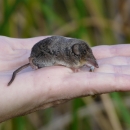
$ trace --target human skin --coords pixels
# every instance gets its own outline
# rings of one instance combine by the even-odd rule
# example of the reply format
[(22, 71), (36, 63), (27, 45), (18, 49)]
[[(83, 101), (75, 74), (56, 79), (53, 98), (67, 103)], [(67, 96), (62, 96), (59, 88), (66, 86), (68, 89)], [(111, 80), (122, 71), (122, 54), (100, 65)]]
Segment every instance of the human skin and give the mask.
[(47, 37), (40, 37), (25, 39), (19, 39), (0, 36), (0, 84), (1, 82), (0, 91), (0, 122), (7, 120), (16, 116), (25, 115), (32, 112), (54, 106), (60, 104), (77, 97), (82, 97), (92, 95), (112, 92), (119, 91), (130, 91), (130, 52), (130, 44), (125, 44), (109, 46), (105, 45), (93, 47), (92, 49), (95, 56), (100, 67), (93, 72), (88, 72), (86, 68), (80, 71), (75, 73), (69, 68), (61, 66), (55, 66), (42, 68), (37, 70), (32, 70), (30, 67), (21, 73), (18, 74), (12, 84), (8, 87), (7, 85), (11, 77), (14, 70), (23, 65), (29, 62), (28, 59), (33, 45), (40, 40), (41, 40)]

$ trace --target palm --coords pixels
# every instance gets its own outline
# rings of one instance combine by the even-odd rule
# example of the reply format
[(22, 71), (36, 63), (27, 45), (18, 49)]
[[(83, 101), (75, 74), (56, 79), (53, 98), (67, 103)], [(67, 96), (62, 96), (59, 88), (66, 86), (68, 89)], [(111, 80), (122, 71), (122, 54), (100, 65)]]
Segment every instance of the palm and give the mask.
[[(96, 73), (87, 72), (86, 70), (77, 73), (73, 73), (71, 69), (64, 67), (60, 66), (46, 67), (35, 71), (30, 69), (25, 71), (21, 74), (17, 75), (17, 76), (13, 83), (7, 88), (7, 84), (11, 77), (12, 72), (19, 67), (24, 64), (28, 63), (28, 58), (30, 54), (30, 51), (33, 45), (40, 40), (44, 38), (42, 37), (35, 38), (29, 39), (12, 39), (5, 37), (0, 37), (0, 49), (1, 47), (0, 56), (0, 61), (1, 59), (0, 66), (1, 76), (0, 80), (1, 84), (0, 97), (1, 110), (0, 115), (0, 121), (7, 119), (16, 115), (27, 113), (34, 111), (38, 109), (49, 107), (64, 102), (73, 98), (83, 96), (109, 92), (118, 91), (130, 91), (130, 75), (129, 59), (130, 45), (105, 46), (101, 46), (95, 47), (93, 49), (94, 54), (98, 60), (99, 65), (99, 69), (94, 70)], [(9, 117), (5, 117), (6, 114)], [(6, 110), (4, 109), (6, 105)], [(14, 112), (17, 111), (17, 113)]]

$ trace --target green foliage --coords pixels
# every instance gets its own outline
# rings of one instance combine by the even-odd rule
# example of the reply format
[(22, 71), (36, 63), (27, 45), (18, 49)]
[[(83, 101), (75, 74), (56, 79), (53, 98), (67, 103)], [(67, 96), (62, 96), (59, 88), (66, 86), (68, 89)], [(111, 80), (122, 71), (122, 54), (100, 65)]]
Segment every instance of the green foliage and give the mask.
[(116, 108), (119, 115), (123, 123), (123, 124), (127, 125), (128, 128), (130, 128), (130, 112), (128, 108), (127, 109), (126, 104), (124, 104), (122, 97), (120, 94), (121, 93), (113, 93), (111, 94), (113, 99), (114, 100), (117, 107), (118, 108)]

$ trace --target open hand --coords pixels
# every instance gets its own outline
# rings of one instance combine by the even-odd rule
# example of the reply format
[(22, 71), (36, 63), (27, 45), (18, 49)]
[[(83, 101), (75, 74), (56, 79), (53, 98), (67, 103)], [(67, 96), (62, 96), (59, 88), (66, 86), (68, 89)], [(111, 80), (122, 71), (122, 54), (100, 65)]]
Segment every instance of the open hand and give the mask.
[(21, 73), (18, 74), (13, 83), (9, 87), (7, 85), (11, 77), (14, 70), (25, 64), (29, 62), (28, 59), (33, 45), (40, 40), (47, 37), (40, 37), (25, 39), (19, 39), (11, 38), (0, 36), (0, 80), (1, 84), (0, 91), (0, 122), (16, 116), (23, 115), (27, 114), (40, 109), (43, 109), (60, 104), (77, 97), (81, 97), (85, 96), (98, 94), (111, 92), (118, 91), (130, 91), (130, 53), (129, 55), (130, 49), (130, 45), (126, 44), (117, 45), (109, 46), (98, 46), (92, 48), (94, 54), (99, 64), (99, 68), (94, 70), (96, 72), (88, 72), (87, 69), (84, 69), (79, 72), (75, 73), (69, 68), (61, 66), (56, 66), (41, 68), (43, 69), (33, 70), (30, 67)]

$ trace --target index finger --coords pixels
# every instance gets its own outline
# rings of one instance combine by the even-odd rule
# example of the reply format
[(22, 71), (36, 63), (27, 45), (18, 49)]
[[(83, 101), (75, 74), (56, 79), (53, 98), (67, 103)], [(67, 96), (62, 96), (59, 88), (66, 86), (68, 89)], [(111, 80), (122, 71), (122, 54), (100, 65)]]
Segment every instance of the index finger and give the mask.
[[(96, 58), (97, 59), (105, 58), (109, 57), (120, 56), (130, 56), (129, 51), (130, 53), (130, 45), (128, 44), (122, 44), (118, 45), (114, 45), (108, 46), (110, 45), (105, 45), (97, 46), (92, 48), (94, 55)], [(15, 44), (15, 49), (26, 49), (31, 50), (31, 49), (35, 43), (36, 44), (39, 41), (48, 37), (51, 37), (49, 36), (40, 36), (38, 37), (28, 38), (24, 39), (10, 38), (11, 43), (14, 44)], [(18, 42), (20, 45), (22, 46), (18, 46)]]
[[(35, 44), (39, 41), (44, 39), (50, 36), (38, 36), (40, 37), (36, 37), (30, 38), (21, 39), (17, 38), (19, 39), (15, 38), (10, 38), (15, 41), (16, 44), (20, 43), (19, 44), (21, 45), (19, 49), (26, 49), (31, 50), (31, 49), (33, 46)], [(21, 48), (21, 46), (22, 46), (22, 47)], [(17, 49), (18, 49), (18, 48), (17, 47)]]
[(130, 45), (128, 44), (122, 44), (118, 45), (109, 45), (111, 46), (105, 45), (97, 46), (92, 48), (94, 55), (96, 58), (97, 59), (105, 58), (119, 56), (130, 56)]

